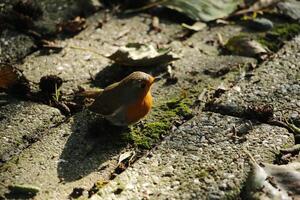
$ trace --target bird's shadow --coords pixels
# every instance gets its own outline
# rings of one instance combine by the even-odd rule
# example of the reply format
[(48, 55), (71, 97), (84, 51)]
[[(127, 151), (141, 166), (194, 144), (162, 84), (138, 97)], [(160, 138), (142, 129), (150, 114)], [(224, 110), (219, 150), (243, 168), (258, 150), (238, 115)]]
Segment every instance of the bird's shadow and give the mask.
[[(128, 144), (128, 140), (124, 139), (129, 132), (128, 127), (117, 127), (112, 125), (100, 116), (85, 109), (82, 111), (77, 113), (71, 118), (72, 122), (71, 135), (66, 133), (66, 137), (69, 137), (59, 158), (57, 170), (60, 180), (66, 182), (71, 182), (82, 178), (95, 171), (98, 171), (104, 167), (106, 161), (119, 154)], [(119, 81), (134, 71), (142, 71), (150, 74), (156, 76), (165, 71), (165, 68), (137, 67), (127, 67), (115, 64), (106, 67), (96, 74), (96, 75), (91, 81), (91, 85), (102, 88), (105, 87), (114, 82)]]
[(128, 133), (128, 128), (114, 126), (104, 119), (103, 118), (92, 113), (87, 110), (78, 113), (73, 117), (74, 121), (72, 127), (72, 132), (68, 139), (60, 156), (57, 169), (60, 180), (64, 182), (71, 182), (82, 178), (94, 171), (99, 171), (104, 168), (103, 164), (114, 156), (119, 154), (122, 149), (126, 147), (127, 144), (123, 138), (124, 134)]

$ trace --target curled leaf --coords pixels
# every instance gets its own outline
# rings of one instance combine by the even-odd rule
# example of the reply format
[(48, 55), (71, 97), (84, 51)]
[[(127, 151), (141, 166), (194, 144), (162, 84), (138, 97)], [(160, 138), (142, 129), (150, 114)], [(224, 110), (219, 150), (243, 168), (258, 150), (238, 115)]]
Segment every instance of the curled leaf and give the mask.
[(268, 200), (277, 199), (287, 199), (285, 200), (300, 199), (300, 163), (298, 162), (291, 163), (287, 165), (276, 165), (264, 163), (259, 165), (249, 153), (248, 153), (251, 159), (250, 163), (252, 167), (252, 169), (247, 180), (246, 184), (247, 198), (254, 199), (270, 199)]
[(116, 52), (109, 56), (107, 57), (110, 59), (119, 64), (120, 64), (128, 66), (155, 66), (159, 65), (159, 66), (168, 64), (172, 61), (179, 59), (179, 56), (173, 53), (172, 53), (170, 49), (160, 49), (156, 50), (152, 45), (148, 45), (137, 43), (130, 43), (123, 47), (120, 47)]
[(77, 16), (72, 20), (66, 21), (68, 22), (63, 22), (57, 25), (57, 31), (60, 32), (64, 32), (70, 34), (78, 33), (79, 32), (86, 28), (86, 22), (85, 18), (83, 18), (79, 16)]
[(208, 26), (204, 23), (200, 22), (196, 22), (192, 25), (190, 25), (183, 23), (182, 25), (183, 27), (196, 32), (200, 31), (206, 28)]
[(119, 164), (125, 160), (132, 158), (135, 154), (135, 152), (133, 151), (129, 151), (122, 153), (119, 157), (118, 164)]
[(5, 65), (4, 65), (0, 67), (0, 88), (5, 89), (7, 89), (13, 85), (18, 81), (19, 76), (18, 71), (11, 66)]
[(264, 58), (264, 56), (268, 55), (270, 51), (264, 46), (255, 40), (248, 37), (249, 36), (242, 35), (238, 35), (240, 36), (235, 36), (229, 39), (227, 43), (225, 44), (225, 48), (232, 53), (237, 55), (249, 57), (260, 58)]
[(10, 65), (2, 64), (0, 64), (0, 89), (5, 90), (3, 91), (7, 92), (24, 95), (28, 93), (30, 90), (29, 82), (26, 78), (22, 73), (21, 71), (14, 67)]

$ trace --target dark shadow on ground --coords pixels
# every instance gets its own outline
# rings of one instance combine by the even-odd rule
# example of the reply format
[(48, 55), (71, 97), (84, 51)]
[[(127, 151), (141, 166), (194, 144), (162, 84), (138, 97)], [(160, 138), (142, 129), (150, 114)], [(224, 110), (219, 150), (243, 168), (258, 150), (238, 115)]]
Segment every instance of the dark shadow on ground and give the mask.
[(107, 161), (112, 157), (120, 153), (121, 150), (127, 145), (122, 138), (123, 138), (127, 130), (126, 128), (118, 127), (112, 125), (101, 117), (94, 114), (86, 110), (74, 115), (74, 122), (72, 126), (72, 132), (60, 156), (57, 171), (58, 169), (58, 175), (61, 181), (70, 182), (80, 179), (94, 171), (100, 170), (101, 164)]

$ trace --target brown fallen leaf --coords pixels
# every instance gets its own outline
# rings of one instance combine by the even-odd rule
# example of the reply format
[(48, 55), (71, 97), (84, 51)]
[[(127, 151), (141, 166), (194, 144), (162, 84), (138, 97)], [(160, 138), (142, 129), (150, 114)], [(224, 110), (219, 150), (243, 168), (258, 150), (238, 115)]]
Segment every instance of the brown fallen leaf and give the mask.
[(17, 70), (15, 70), (12, 66), (4, 65), (0, 67), (0, 88), (5, 89), (7, 89), (18, 81), (19, 76)]
[(78, 16), (71, 20), (70, 20), (66, 22), (59, 23), (57, 26), (57, 32), (62, 32), (72, 34), (77, 33), (82, 30), (86, 28), (86, 22), (85, 18), (83, 18), (79, 16)]
[(10, 65), (2, 64), (0, 64), (0, 91), (1, 89), (4, 91), (9, 93), (13, 93), (19, 95), (25, 95), (29, 93), (30, 89), (29, 82), (26, 78), (22, 73), (21, 71), (14, 67)]

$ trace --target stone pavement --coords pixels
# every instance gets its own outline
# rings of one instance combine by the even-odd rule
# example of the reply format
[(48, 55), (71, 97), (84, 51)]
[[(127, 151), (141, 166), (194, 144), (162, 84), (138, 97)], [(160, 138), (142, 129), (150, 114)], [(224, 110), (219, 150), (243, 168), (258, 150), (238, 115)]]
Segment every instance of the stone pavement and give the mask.
[[(99, 197), (93, 199), (139, 199), (143, 198), (148, 199), (237, 199), (241, 191), (249, 171), (248, 158), (242, 148), (248, 149), (255, 157), (259, 161), (271, 162), (275, 159), (273, 152), (277, 152), (279, 147), (285, 144), (292, 144), (291, 140), (292, 136), (284, 129), (263, 124), (253, 124), (249, 121), (207, 112), (196, 116), (190, 121), (181, 126), (168, 138), (158, 147), (152, 151), (148, 156), (141, 159), (98, 192)], [(232, 138), (232, 127), (249, 126), (247, 132), (243, 133), (245, 138), (240, 141)], [(116, 193), (119, 190), (123, 192)]]
[[(87, 28), (73, 37), (56, 41), (56, 45), (63, 47), (62, 51), (45, 55), (42, 51), (37, 51), (25, 57), (22, 64), (17, 65), (34, 86), (42, 76), (52, 74), (58, 75), (65, 81), (61, 89), (65, 95), (71, 94), (80, 85), (86, 87), (103, 87), (136, 70), (142, 70), (157, 76), (165, 72), (165, 68), (129, 68), (112, 64), (109, 60), (97, 54), (105, 55), (130, 42), (152, 43), (161, 47), (172, 47), (173, 51), (181, 55), (181, 59), (172, 63), (172, 71), (179, 81), (171, 85), (164, 79), (153, 87), (155, 108), (143, 122), (147, 124), (159, 115), (159, 105), (164, 105), (167, 100), (181, 97), (184, 93), (192, 101), (194, 117), (188, 121), (182, 120), (173, 121), (173, 125), (169, 133), (148, 152), (112, 180), (111, 175), (118, 165), (119, 156), (125, 152), (131, 151), (144, 152), (138, 147), (121, 139), (122, 132), (117, 134), (112, 130), (103, 130), (99, 117), (85, 110), (68, 117), (63, 116), (57, 109), (41, 104), (19, 100), (1, 93), (0, 128), (1, 143), (0, 190), (0, 198), (12, 198), (7, 186), (11, 185), (28, 184), (41, 188), (34, 199), (67, 199), (74, 189), (82, 189), (81, 198), (88, 198), (88, 192), (96, 182), (108, 183), (98, 188), (98, 192), (91, 198), (98, 199), (224, 199), (235, 199), (239, 198), (249, 171), (248, 159), (242, 148), (248, 149), (257, 160), (272, 163), (280, 148), (294, 145), (294, 136), (286, 129), (243, 116), (231, 108), (241, 109), (252, 104), (268, 104), (273, 105), (276, 117), (287, 117), (299, 122), (300, 106), (300, 67), (298, 62), (300, 55), (300, 36), (295, 38), (284, 46), (272, 60), (256, 65), (256, 59), (230, 55), (220, 55), (216, 42), (220, 33), (224, 40), (240, 33), (244, 27), (237, 25), (216, 26), (200, 31), (183, 41), (176, 37), (183, 32), (181, 25), (163, 19), (160, 25), (163, 32), (150, 31), (151, 16), (147, 14), (119, 18), (110, 14), (104, 14), (103, 10), (87, 18)], [(223, 93), (209, 105), (205, 104), (207, 93), (214, 93), (218, 87), (225, 88)], [(229, 72), (219, 77), (212, 76), (204, 71), (216, 71), (229, 65)], [(245, 77), (245, 67), (251, 64), (258, 67)], [(100, 29), (98, 21), (108, 17), (109, 19)], [(96, 54), (83, 48), (99, 52)]]
[[(257, 161), (270, 162), (274, 161), (274, 153), (278, 151), (281, 146), (292, 144), (293, 136), (285, 129), (265, 124), (256, 123), (249, 120), (204, 111), (191, 120), (172, 132), (171, 136), (166, 139), (160, 146), (152, 151), (148, 156), (141, 159), (101, 190), (98, 199), (139, 199), (143, 197), (153, 199), (236, 199), (239, 195), (249, 170), (248, 160), (243, 148), (248, 149)], [(242, 107), (246, 104), (261, 102), (273, 105), (277, 115), (290, 113), (292, 117), (299, 119), (300, 109), (299, 105), (300, 99), (299, 75), (300, 71), (299, 59), (300, 55), (300, 37), (296, 37), (293, 41), (289, 42), (278, 54), (277, 58), (262, 65), (256, 70), (250, 80), (244, 80), (228, 91), (218, 100), (217, 105), (238, 106)], [(245, 138), (234, 139), (231, 135), (233, 126), (240, 130), (239, 135)], [(119, 187), (123, 191), (119, 194), (115, 193)]]

